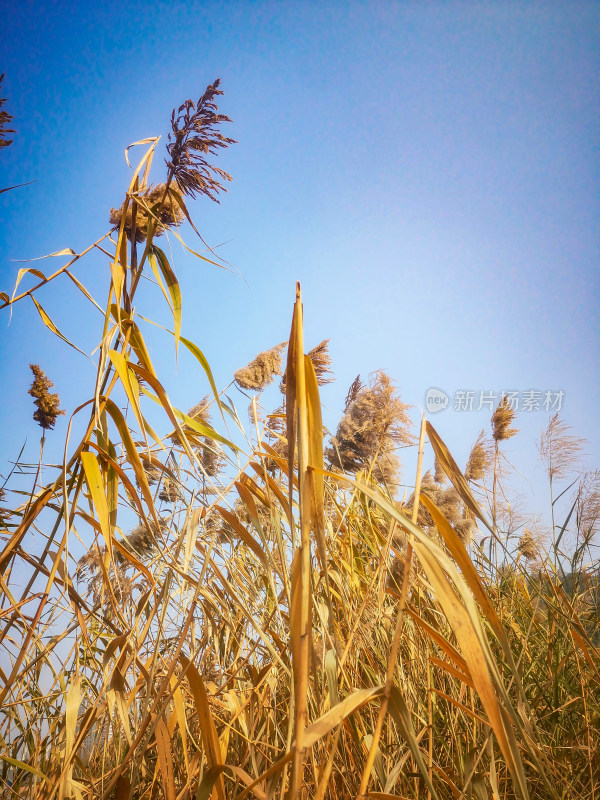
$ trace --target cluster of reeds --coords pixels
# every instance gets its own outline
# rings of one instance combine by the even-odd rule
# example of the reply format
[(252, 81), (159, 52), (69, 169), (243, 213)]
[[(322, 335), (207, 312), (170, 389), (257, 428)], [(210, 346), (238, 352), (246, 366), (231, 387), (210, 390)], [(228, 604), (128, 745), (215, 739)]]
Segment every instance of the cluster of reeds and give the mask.
[[(232, 799), (463, 798), (595, 798), (600, 793), (600, 584), (592, 547), (600, 522), (599, 473), (589, 473), (575, 485), (571, 510), (556, 530), (549, 553), (536, 526), (505, 528), (504, 441), (515, 433), (512, 410), (503, 399), (492, 418), (491, 440), (479, 436), (462, 472), (432, 424), (423, 419), (417, 446), (407, 406), (385, 372), (374, 372), (367, 384), (354, 380), (333, 438), (325, 433), (319, 390), (330, 378), (330, 361), (325, 341), (305, 354), (301, 296), (297, 288), (285, 364), (281, 344), (235, 374), (238, 386), (257, 391), (283, 373), (284, 402), (261, 421), (254, 398), (251, 431), (234, 441), (229, 427), (242, 424), (231, 399), (219, 392), (201, 349), (181, 335), (181, 289), (166, 255), (153, 243), (161, 210), (146, 201), (138, 167), (124, 202), (117, 240), (111, 246), (111, 300), (100, 335), (97, 383), (74, 413), (84, 434), (68, 445), (61, 466), (44, 465), (45, 485), (0, 493), (0, 705), (0, 796), (30, 798)], [(147, 352), (143, 317), (133, 310), (139, 275), (147, 268), (163, 279), (174, 320), (175, 343), (193, 355), (210, 393), (186, 413), (173, 406)], [(190, 194), (216, 191), (198, 158), (228, 142), (217, 133), (216, 82), (197, 104), (186, 103), (174, 117), (168, 179)], [(566, 476), (576, 452), (566, 430), (553, 420), (542, 451), (555, 484)], [(40, 369), (33, 395), (49, 431), (61, 405)], [(409, 498), (399, 492), (399, 448), (412, 448), (417, 464)], [(163, 421), (149, 426), (145, 409), (150, 400), (160, 403)], [(7, 300), (5, 307), (37, 292), (45, 282)], [(57, 330), (45, 311), (40, 315), (53, 333)], [(148, 223), (134, 222), (145, 206)], [(150, 170), (154, 141), (144, 161)], [(560, 550), (569, 531), (572, 548)]]

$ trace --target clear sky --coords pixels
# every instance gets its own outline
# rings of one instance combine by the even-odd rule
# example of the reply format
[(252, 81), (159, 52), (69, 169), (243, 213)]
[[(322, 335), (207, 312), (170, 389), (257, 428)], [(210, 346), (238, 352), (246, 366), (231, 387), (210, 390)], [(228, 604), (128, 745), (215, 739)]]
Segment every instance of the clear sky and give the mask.
[[(17, 128), (13, 145), (0, 151), (0, 187), (34, 180), (35, 184), (0, 195), (0, 290), (11, 292), (20, 260), (70, 247), (79, 251), (108, 231), (108, 210), (121, 202), (131, 176), (122, 152), (134, 140), (168, 133), (171, 109), (189, 97), (197, 99), (210, 81), (222, 78), (221, 110), (234, 120), (225, 132), (239, 141), (219, 161), (235, 179), (219, 206), (203, 198), (190, 206), (203, 236), (237, 269), (234, 273), (206, 267), (172, 243), (173, 262), (184, 292), (183, 332), (205, 351), (220, 387), (255, 354), (287, 338), (296, 279), (303, 284), (307, 348), (330, 336), (336, 382), (323, 390), (327, 422), (335, 427), (348, 386), (357, 374), (385, 368), (417, 415), (429, 387), (438, 387), (449, 395), (449, 409), (430, 417), (461, 465), (490, 411), (453, 411), (455, 392), (473, 390), (477, 409), (481, 392), (563, 391), (562, 416), (587, 441), (588, 467), (600, 466), (598, 295), (599, 224), (600, 4), (570, 2), (118, 2), (4, 2), (0, 72), (6, 73), (2, 91)], [(27, 436), (26, 457), (37, 458), (39, 430), (32, 420), (29, 362), (39, 362), (54, 381), (68, 414), (90, 395), (95, 373), (93, 366), (46, 331), (29, 300), (1, 316), (0, 471), (5, 474)], [(39, 292), (38, 299), (66, 335), (90, 354), (101, 332), (101, 316), (64, 280)], [(173, 402), (186, 409), (207, 392), (205, 380), (183, 354), (177, 372), (165, 339), (154, 337), (153, 354)], [(533, 411), (518, 414), (520, 433), (506, 449), (524, 476), (520, 487), (531, 510), (531, 488), (539, 479), (534, 442), (549, 416)], [(103, 306), (108, 284), (106, 260), (94, 255), (74, 271)], [(167, 324), (163, 301), (147, 293), (141, 311)], [(47, 445), (58, 459), (67, 421), (61, 418)], [(154, 182), (163, 180), (162, 149), (153, 171)], [(55, 259), (30, 265), (49, 271), (64, 262)], [(242, 413), (247, 401), (234, 393)]]

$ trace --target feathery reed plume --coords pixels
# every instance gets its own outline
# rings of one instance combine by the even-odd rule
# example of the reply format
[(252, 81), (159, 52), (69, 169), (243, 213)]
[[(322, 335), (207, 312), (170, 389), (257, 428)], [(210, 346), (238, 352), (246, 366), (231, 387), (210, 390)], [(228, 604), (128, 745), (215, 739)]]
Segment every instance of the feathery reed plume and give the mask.
[(270, 414), (267, 417), (265, 432), (266, 438), (270, 440), (275, 440), (279, 439), (281, 435), (284, 435), (286, 428), (285, 411), (283, 405), (281, 405)]
[[(209, 403), (209, 395), (206, 395), (201, 401), (189, 409), (186, 415), (202, 425), (208, 425), (210, 420)], [(183, 432), (187, 434), (195, 434), (193, 427), (183, 423), (182, 428)], [(180, 443), (179, 434), (176, 432), (169, 436), (170, 441), (176, 445)]]
[[(150, 459), (146, 458), (141, 459), (148, 483), (150, 486), (156, 484), (160, 480), (162, 473), (160, 469), (156, 466), (154, 461)], [(136, 481), (137, 484), (137, 478)]]
[[(318, 385), (322, 386), (327, 384), (333, 382), (334, 378), (327, 377), (328, 374), (334, 374), (330, 368), (331, 362), (331, 358), (328, 349), (328, 344), (330, 339), (324, 340), (314, 348), (308, 352), (308, 356), (311, 360), (314, 367)], [(280, 392), (285, 395), (286, 391), (286, 372), (284, 372), (280, 385)]]
[[(405, 532), (397, 529), (392, 536), (391, 545), (391, 549), (394, 554), (390, 565), (386, 581), (386, 587), (397, 593), (401, 591), (403, 582), (408, 538)], [(407, 591), (410, 596), (417, 574), (417, 564), (415, 560), (412, 560), (408, 581)]]
[(345, 401), (344, 409), (344, 413), (346, 412), (351, 404), (355, 400), (363, 385), (359, 374), (357, 376), (349, 388)]
[(48, 392), (55, 385), (45, 374), (39, 365), (29, 364), (34, 376), (34, 380), (28, 392), (34, 398), (34, 402), (37, 408), (33, 415), (33, 419), (38, 422), (44, 431), (48, 429), (53, 429), (55, 425), (57, 417), (66, 413), (59, 408), (60, 402), (59, 394)]
[[(437, 505), (438, 499), (438, 495), (441, 489), (440, 485), (436, 483), (431, 470), (428, 470), (422, 475), (420, 491), (421, 495), (426, 495), (434, 501)], [(433, 526), (433, 519), (423, 504), (420, 502), (417, 517), (417, 524), (423, 527), (428, 527)], [(415, 496), (413, 491), (402, 510), (410, 516), (414, 506)]]
[[(1, 109), (6, 101), (6, 98), (0, 98), (0, 147), (7, 147), (14, 141), (6, 139), (6, 134), (15, 133), (16, 131), (7, 127), (6, 126), (15, 118), (5, 110)], [(5, 76), (5, 75), (4, 72), (0, 77), (0, 89)]]
[(568, 434), (572, 427), (561, 421), (557, 412), (550, 420), (546, 429), (542, 432), (538, 446), (541, 458), (546, 465), (549, 478), (552, 480), (564, 478), (575, 466), (582, 449), (585, 440), (576, 437)]
[(284, 342), (266, 351), (260, 353), (248, 364), (234, 373), (234, 379), (240, 388), (249, 390), (260, 391), (272, 382), (275, 375), (280, 375), (282, 367), (282, 352), (288, 342)]
[(215, 477), (220, 471), (224, 460), (221, 452), (216, 443), (208, 437), (202, 437), (202, 443), (197, 449), (197, 454), (205, 472), (208, 477)]
[(326, 376), (334, 374), (331, 368), (331, 357), (328, 350), (329, 338), (319, 343), (319, 344), (307, 353), (312, 362), (317, 379), (318, 385), (322, 386), (333, 382), (334, 378)]
[(466, 479), (473, 482), (482, 480), (491, 468), (493, 463), (493, 445), (485, 437), (484, 431), (482, 430), (472, 448), (468, 459), (464, 474)]
[[(124, 537), (124, 542), (128, 548), (132, 550), (137, 556), (144, 557), (152, 554), (156, 546), (156, 539), (158, 532), (158, 528), (154, 522), (150, 521), (148, 526), (142, 523), (133, 529), (128, 535)], [(118, 558), (122, 559), (124, 557), (119, 554)]]
[(441, 489), (438, 493), (437, 499), (434, 501), (447, 520), (451, 525), (455, 526), (462, 521), (462, 512), (460, 496), (454, 487), (451, 486), (446, 489)]
[[(103, 564), (106, 554), (106, 548), (95, 543), (82, 558), (78, 560), (77, 573), (81, 579), (87, 580), (87, 590), (92, 596), (96, 604), (102, 600), (105, 613), (110, 613), (110, 602), (104, 584), (104, 577)], [(126, 575), (127, 560), (119, 553), (117, 558), (109, 567), (108, 576), (114, 596), (119, 604), (124, 605), (129, 602), (132, 598), (134, 584), (132, 579)]]
[(510, 404), (506, 395), (503, 395), (491, 418), (492, 430), (493, 439), (497, 442), (510, 438), (518, 433), (518, 429), (510, 427), (514, 419), (516, 413)]
[[(144, 191), (136, 195), (135, 240), (140, 243), (146, 240), (150, 223), (154, 225), (153, 236), (160, 236), (169, 228), (179, 224), (185, 219), (185, 215), (171, 189), (166, 190), (166, 184), (162, 183), (155, 186), (150, 186)], [(129, 202), (125, 216), (124, 228), (127, 238), (131, 241), (133, 234), (133, 202)], [(123, 207), (110, 209), (109, 222), (116, 227), (120, 227), (123, 215)]]
[(210, 400), (210, 395), (205, 395), (200, 402), (189, 409), (187, 415), (196, 421), (201, 423), (208, 424), (210, 420), (210, 414), (209, 410)]
[(469, 545), (473, 538), (475, 527), (475, 519), (469, 509), (465, 508), (463, 511), (462, 517), (454, 523), (454, 529), (466, 548)]
[(445, 483), (447, 481), (447, 477), (436, 455), (434, 461), (434, 478), (436, 483), (441, 484)]
[(164, 477), (160, 492), (158, 496), (160, 500), (169, 504), (174, 504), (179, 499), (180, 495), (178, 487), (174, 481), (168, 477)]
[(518, 552), (526, 561), (534, 561), (539, 557), (540, 551), (539, 540), (529, 528), (525, 528), (520, 538), (518, 545)]
[(600, 470), (596, 470), (585, 473), (581, 479), (577, 491), (577, 519), (578, 541), (588, 541), (597, 530), (600, 519)]
[(411, 444), (415, 441), (409, 429), (412, 424), (407, 412), (409, 406), (401, 401), (390, 379), (384, 371), (380, 370), (372, 374), (369, 385), (360, 389), (346, 410), (338, 426), (336, 434), (326, 452), (326, 456), (332, 465), (345, 471), (356, 473), (359, 469), (369, 469), (374, 462), (373, 475), (376, 481), (395, 482), (400, 466), (400, 462), (395, 452), (398, 446)]
[(190, 99), (184, 102), (177, 111), (173, 110), (171, 120), (172, 134), (166, 147), (170, 158), (166, 164), (184, 195), (194, 197), (198, 194), (204, 194), (215, 202), (219, 202), (216, 196), (220, 191), (227, 191), (220, 180), (231, 181), (231, 176), (223, 170), (209, 163), (207, 154), (217, 155), (219, 149), (227, 147), (236, 141), (224, 136), (219, 129), (220, 123), (232, 121), (227, 116), (217, 113), (218, 109), (214, 99), (224, 93), (218, 88), (221, 80), (217, 79), (213, 84), (208, 86), (196, 104)]

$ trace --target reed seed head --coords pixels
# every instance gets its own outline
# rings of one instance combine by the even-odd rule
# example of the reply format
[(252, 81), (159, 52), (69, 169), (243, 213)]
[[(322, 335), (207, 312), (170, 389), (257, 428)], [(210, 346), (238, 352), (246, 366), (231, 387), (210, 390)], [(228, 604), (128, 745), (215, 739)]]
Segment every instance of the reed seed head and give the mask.
[(162, 485), (158, 496), (164, 503), (173, 504), (179, 499), (180, 495), (179, 489), (176, 483), (170, 478), (164, 477)]
[(354, 401), (357, 397), (363, 385), (361, 381), (360, 375), (357, 376), (353, 382), (350, 386), (346, 396), (344, 408), (344, 413), (347, 411), (349, 407)]
[(577, 508), (577, 519), (578, 541), (589, 541), (594, 534), (598, 529), (600, 522), (600, 470), (596, 470), (585, 473), (579, 483), (576, 500)]
[(540, 551), (540, 544), (539, 539), (529, 528), (525, 528), (524, 532), (520, 538), (518, 545), (518, 551), (521, 556), (528, 561), (535, 561), (539, 557)]
[(447, 481), (447, 477), (445, 472), (436, 454), (434, 461), (434, 478), (436, 483), (441, 484), (445, 483)]
[(502, 398), (493, 414), (491, 419), (493, 439), (497, 442), (510, 438), (518, 433), (518, 429), (510, 427), (516, 414), (515, 410), (512, 408), (506, 395), (504, 394)]
[[(16, 131), (7, 127), (6, 126), (15, 118), (2, 108), (6, 102), (6, 98), (0, 98), (0, 147), (6, 147), (12, 144), (12, 139), (10, 140), (6, 139), (6, 134), (15, 133)], [(0, 77), (0, 87), (1, 87), (5, 74), (3, 73)]]
[(154, 461), (146, 458), (142, 458), (141, 460), (148, 483), (150, 486), (156, 484), (160, 480), (162, 473), (160, 469), (156, 466)]
[(475, 527), (475, 520), (471, 512), (466, 507), (463, 511), (462, 517), (454, 523), (454, 529), (462, 542), (466, 547), (469, 545), (473, 538)]
[(482, 430), (472, 448), (469, 456), (465, 470), (465, 478), (470, 481), (481, 481), (485, 476), (491, 467), (493, 462), (493, 445), (485, 437), (484, 431)]
[(282, 370), (282, 352), (288, 343), (284, 342), (270, 349), (259, 354), (248, 364), (234, 373), (234, 379), (240, 388), (255, 391), (260, 391), (272, 382), (275, 375), (280, 375)]
[[(334, 373), (330, 370), (331, 358), (328, 349), (328, 344), (330, 340), (325, 339), (307, 354), (313, 365), (319, 387), (320, 386), (333, 382), (334, 378), (327, 376)], [(282, 394), (286, 395), (286, 372), (284, 372), (280, 385), (280, 390)]]
[[(134, 224), (133, 217), (133, 207), (135, 201), (135, 240), (140, 243), (147, 239), (149, 226), (152, 222), (154, 226), (153, 236), (160, 236), (168, 229), (183, 222), (185, 215), (179, 204), (173, 191), (166, 189), (166, 184), (162, 183), (148, 188), (131, 199), (127, 206), (125, 217), (124, 228), (127, 238), (132, 241)], [(116, 227), (120, 227), (123, 216), (123, 207), (110, 209), (109, 222)]]
[(125, 537), (124, 541), (127, 547), (133, 551), (137, 556), (144, 557), (152, 554), (156, 546), (156, 538), (158, 531), (156, 523), (150, 521), (148, 526), (142, 523), (136, 527)]
[(372, 374), (369, 385), (359, 389), (355, 397), (348, 406), (338, 426), (336, 434), (326, 452), (326, 457), (335, 468), (354, 473), (362, 469), (369, 469), (374, 462), (372, 474), (376, 480), (391, 484), (396, 482), (401, 462), (395, 452), (398, 446), (414, 444), (414, 438), (410, 432), (411, 422), (407, 412), (409, 406), (401, 401), (390, 379), (384, 371), (380, 370)]
[(575, 468), (579, 457), (583, 448), (584, 440), (569, 434), (571, 427), (562, 421), (557, 412), (550, 420), (546, 429), (542, 432), (538, 446), (541, 457), (547, 468), (548, 474), (551, 480), (564, 478)]
[(231, 175), (208, 162), (207, 154), (217, 155), (219, 149), (225, 148), (236, 141), (224, 136), (219, 129), (222, 123), (232, 121), (226, 116), (219, 113), (214, 99), (224, 93), (218, 88), (221, 80), (217, 79), (213, 84), (208, 86), (196, 104), (189, 98), (177, 110), (173, 110), (171, 120), (172, 134), (169, 134), (167, 148), (170, 159), (166, 161), (167, 166), (184, 194), (193, 197), (202, 194), (219, 203), (216, 195), (225, 189), (221, 181), (232, 181)]
[(53, 429), (55, 425), (57, 417), (65, 414), (65, 411), (60, 409), (60, 399), (58, 394), (49, 391), (54, 385), (52, 381), (47, 377), (39, 365), (29, 364), (30, 368), (33, 372), (34, 378), (32, 385), (28, 392), (34, 399), (34, 402), (37, 408), (33, 415), (33, 419), (39, 423), (43, 430)]

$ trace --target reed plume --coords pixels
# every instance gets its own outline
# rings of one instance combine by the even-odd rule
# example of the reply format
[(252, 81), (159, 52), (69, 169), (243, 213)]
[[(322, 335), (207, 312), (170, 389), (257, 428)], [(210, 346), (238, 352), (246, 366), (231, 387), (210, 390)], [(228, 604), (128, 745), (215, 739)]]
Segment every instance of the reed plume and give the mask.
[(358, 390), (355, 397), (348, 406), (338, 426), (336, 434), (326, 452), (326, 456), (334, 468), (355, 473), (359, 470), (372, 468), (375, 480), (389, 484), (396, 481), (401, 463), (395, 451), (400, 446), (414, 443), (414, 438), (410, 432), (411, 422), (407, 412), (409, 406), (401, 401), (390, 379), (384, 371), (380, 370), (373, 374), (369, 385)]
[(344, 408), (344, 413), (346, 412), (353, 401), (355, 400), (363, 385), (361, 381), (360, 375), (358, 375), (350, 386), (346, 396)]
[(170, 159), (166, 162), (171, 174), (183, 193), (192, 197), (202, 194), (219, 203), (216, 195), (221, 191), (227, 191), (220, 181), (232, 181), (231, 175), (207, 161), (207, 154), (217, 155), (219, 149), (225, 148), (234, 143), (234, 139), (225, 137), (218, 129), (222, 123), (232, 121), (226, 116), (218, 113), (215, 98), (224, 93), (218, 88), (221, 80), (217, 79), (213, 84), (208, 86), (196, 104), (190, 99), (184, 102), (177, 111), (173, 110), (171, 118), (172, 135), (169, 133), (167, 148)]
[[(15, 133), (15, 130), (7, 127), (7, 126), (14, 118), (11, 114), (6, 111), (3, 107), (6, 101), (6, 98), (0, 98), (0, 147), (6, 147), (12, 144), (13, 140), (5, 138), (7, 134)], [(5, 76), (4, 72), (0, 77), (0, 89)]]
[(464, 545), (467, 547), (473, 539), (475, 528), (475, 519), (469, 509), (465, 508), (463, 510), (462, 517), (454, 523), (454, 529)]
[[(317, 382), (319, 386), (325, 385), (333, 382), (334, 378), (328, 376), (332, 374), (331, 365), (331, 358), (328, 349), (328, 344), (330, 340), (326, 339), (319, 344), (307, 353), (312, 362), (316, 374)], [(280, 385), (280, 392), (285, 395), (286, 391), (286, 372), (284, 372)]]
[(546, 466), (550, 480), (561, 479), (574, 469), (583, 447), (584, 440), (569, 434), (571, 427), (562, 421), (556, 412), (550, 420), (546, 429), (542, 432), (538, 446), (541, 457)]
[(492, 467), (493, 463), (493, 445), (485, 437), (483, 429), (479, 435), (471, 450), (464, 473), (467, 480), (474, 482), (481, 481)]
[(518, 429), (510, 427), (514, 419), (516, 412), (511, 406), (506, 395), (503, 395), (491, 418), (492, 430), (493, 439), (497, 442), (510, 438), (518, 433)]
[(39, 365), (29, 364), (34, 376), (34, 380), (28, 392), (34, 398), (34, 402), (37, 408), (33, 415), (33, 419), (39, 423), (43, 430), (53, 429), (55, 425), (57, 417), (65, 414), (65, 411), (60, 409), (60, 399), (58, 393), (50, 393), (50, 389), (54, 386), (53, 382), (47, 377)]
[(539, 540), (529, 528), (525, 528), (519, 540), (518, 549), (519, 554), (527, 561), (534, 561), (539, 557), (540, 551), (540, 545)]
[(288, 342), (284, 342), (266, 351), (260, 353), (248, 364), (234, 373), (234, 379), (240, 388), (255, 391), (260, 391), (272, 382), (275, 375), (280, 375), (282, 371), (282, 352)]
[(447, 480), (447, 476), (436, 455), (434, 461), (434, 478), (436, 483), (441, 484), (445, 483)]
[(590, 472), (585, 473), (581, 479), (577, 490), (576, 505), (577, 519), (578, 541), (589, 541), (597, 530), (600, 519), (600, 470), (595, 470)]
[[(151, 187), (136, 195), (127, 206), (125, 215), (124, 228), (127, 238), (131, 241), (134, 234), (134, 227), (133, 210), (135, 205), (135, 239), (138, 243), (147, 240), (149, 227), (153, 226), (153, 236), (160, 236), (168, 229), (183, 222), (185, 215), (172, 190), (167, 188), (165, 182)], [(111, 208), (109, 218), (110, 223), (116, 227), (120, 227), (123, 217), (123, 207)]]

